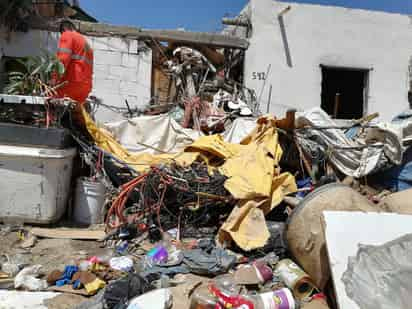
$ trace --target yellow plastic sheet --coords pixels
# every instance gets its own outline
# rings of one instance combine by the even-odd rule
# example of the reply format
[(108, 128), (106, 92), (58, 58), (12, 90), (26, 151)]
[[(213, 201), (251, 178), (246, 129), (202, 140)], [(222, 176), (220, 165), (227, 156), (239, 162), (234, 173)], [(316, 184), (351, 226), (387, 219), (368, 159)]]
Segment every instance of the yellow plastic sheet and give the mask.
[(229, 179), (225, 183), (225, 187), (233, 196), (240, 201), (221, 228), (218, 234), (218, 242), (222, 244), (234, 240), (239, 247), (245, 250), (251, 250), (264, 246), (269, 237), (269, 233), (265, 223), (264, 216), (280, 203), (285, 195), (296, 191), (297, 189), (294, 177), (288, 173), (280, 173), (279, 162), (283, 153), (278, 141), (278, 135), (275, 119), (270, 117), (262, 117), (258, 120), (255, 130), (239, 144), (226, 143), (220, 135), (205, 136), (201, 137), (179, 154), (172, 154), (153, 155), (144, 153), (138, 154), (132, 154), (125, 149), (106, 131), (96, 126), (88, 114), (83, 110), (86, 128), (98, 146), (124, 162), (139, 172), (146, 171), (151, 165), (175, 163), (186, 167), (196, 160), (202, 160), (208, 165), (210, 171), (217, 169)]
[(264, 200), (259, 202), (252, 200), (250, 201), (242, 201), (234, 208), (226, 221), (219, 230), (216, 241), (222, 246), (229, 247), (232, 241), (233, 241), (241, 248), (246, 251), (252, 250), (258, 248), (263, 247), (266, 243), (270, 236), (265, 220), (264, 214), (260, 206), (267, 202)]

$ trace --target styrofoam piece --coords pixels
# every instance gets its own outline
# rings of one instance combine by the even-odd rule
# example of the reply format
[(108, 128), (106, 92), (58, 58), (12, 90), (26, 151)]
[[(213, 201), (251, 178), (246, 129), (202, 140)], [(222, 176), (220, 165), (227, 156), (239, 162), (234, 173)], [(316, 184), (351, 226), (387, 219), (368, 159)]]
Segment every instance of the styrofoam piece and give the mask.
[[(342, 277), (348, 266), (348, 258), (356, 255), (358, 251), (359, 245), (382, 245), (412, 232), (412, 215), (402, 215), (391, 213), (373, 213), (355, 212), (333, 211), (324, 211), (323, 215), (325, 222), (325, 234), (329, 259), (329, 264), (331, 268), (332, 277), (337, 297), (337, 301), (339, 309), (359, 309), (359, 307), (346, 293)], [(392, 296), (396, 299), (396, 294)]]
[(172, 305), (172, 295), (170, 289), (157, 289), (144, 294), (137, 297), (131, 300), (129, 304), (128, 309), (146, 309), (144, 308), (150, 309), (169, 309)]
[(77, 153), (75, 148), (59, 150), (34, 147), (24, 147), (18, 146), (0, 145), (0, 221), (15, 221), (27, 223), (37, 223), (44, 224), (56, 222), (64, 213), (66, 209), (67, 200), (70, 189), (73, 156)]
[(47, 309), (47, 307), (44, 303), (44, 301), (55, 297), (61, 294), (60, 293), (48, 292), (32, 292), (14, 291), (0, 290), (0, 308), (11, 308), (30, 309)]

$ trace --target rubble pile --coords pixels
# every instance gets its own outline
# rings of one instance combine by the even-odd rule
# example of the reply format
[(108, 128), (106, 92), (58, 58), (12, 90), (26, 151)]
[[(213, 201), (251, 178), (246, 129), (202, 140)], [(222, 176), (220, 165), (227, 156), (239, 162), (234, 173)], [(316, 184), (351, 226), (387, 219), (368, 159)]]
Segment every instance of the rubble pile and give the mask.
[(157, 42), (151, 47), (157, 52), (154, 57), (156, 94), (146, 113), (153, 114), (160, 112), (171, 111), (175, 119), (179, 121), (184, 128), (193, 128), (207, 134), (223, 132), (226, 126), (238, 117), (248, 117), (259, 114), (256, 95), (252, 89), (245, 88), (242, 84), (240, 71), (244, 55), (242, 51), (229, 49), (217, 50), (203, 46), (197, 46), (201, 51), (192, 47), (171, 45), (167, 47), (162, 46)]
[[(66, 295), (78, 295), (72, 308), (179, 308), (202, 309), (235, 308), (252, 309), (345, 308), (343, 304), (361, 304), (362, 308), (385, 308), (394, 283), (377, 297), (382, 306), (373, 301), (384, 279), (386, 261), (395, 259), (392, 249), (406, 257), (409, 249), (406, 234), (411, 233), (409, 197), (412, 191), (412, 177), (410, 171), (410, 114), (404, 113), (389, 123), (380, 122), (375, 115), (347, 121), (334, 119), (318, 107), (302, 111), (288, 110), (286, 115), (262, 115), (255, 92), (242, 86), (241, 68), (243, 51), (175, 43), (164, 46), (153, 40), (155, 95), (144, 115), (136, 116), (130, 109), (123, 121), (101, 125), (95, 122), (86, 107), (64, 99), (44, 99), (40, 102), (14, 102), (14, 97), (5, 96), (0, 103), (0, 151), (0, 220), (4, 223), (0, 230), (0, 238), (5, 245), (0, 248), (0, 301), (24, 295), (29, 303), (58, 302)], [(392, 262), (395, 274), (410, 273), (410, 263)], [(399, 302), (407, 302), (403, 292)], [(374, 278), (374, 271), (384, 277)], [(383, 226), (387, 221), (396, 226)]]

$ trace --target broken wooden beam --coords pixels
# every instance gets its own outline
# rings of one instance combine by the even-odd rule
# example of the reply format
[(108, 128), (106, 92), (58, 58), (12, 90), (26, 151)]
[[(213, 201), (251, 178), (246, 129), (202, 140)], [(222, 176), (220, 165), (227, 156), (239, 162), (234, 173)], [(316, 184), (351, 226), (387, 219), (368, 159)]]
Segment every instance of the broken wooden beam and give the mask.
[[(125, 26), (121, 26), (99, 23), (95, 23), (73, 20), (74, 23), (80, 32), (86, 35), (95, 36), (109, 36), (143, 40), (152, 39), (159, 41), (198, 44), (206, 45), (211, 47), (226, 48), (247, 49), (249, 44), (247, 40), (233, 36), (215, 33), (195, 32), (176, 30), (156, 30), (142, 29), (135, 27)], [(34, 29), (58, 32), (58, 21), (32, 16), (28, 21), (29, 26)]]
[(226, 48), (230, 48), (247, 49), (249, 44), (247, 40), (232, 36), (225, 35), (213, 33), (198, 32), (194, 32), (175, 30), (141, 30), (139, 34), (139, 38), (144, 39), (152, 38), (160, 41), (186, 43), (199, 44), (216, 47)]
[(222, 18), (222, 24), (227, 25), (236, 26), (249, 27), (250, 25), (250, 24), (246, 19), (234, 18)]

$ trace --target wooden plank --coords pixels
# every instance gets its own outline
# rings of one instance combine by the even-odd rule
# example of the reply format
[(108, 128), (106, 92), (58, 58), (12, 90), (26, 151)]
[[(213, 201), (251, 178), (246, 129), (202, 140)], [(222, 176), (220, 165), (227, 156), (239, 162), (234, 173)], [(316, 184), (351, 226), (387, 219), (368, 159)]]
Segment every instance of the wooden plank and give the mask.
[[(157, 30), (141, 29), (136, 27), (122, 26), (117, 26), (108, 24), (79, 21), (73, 21), (79, 29), (81, 33), (93, 36), (105, 36), (120, 37), (143, 40), (146, 39), (154, 39), (159, 41), (197, 44), (201, 44), (213, 47), (248, 49), (249, 43), (247, 40), (233, 36), (214, 33), (196, 32), (173, 30)], [(32, 17), (28, 21), (30, 28), (58, 32), (58, 22), (52, 20), (48, 20), (44, 18)]]
[(66, 285), (64, 286), (59, 286), (61, 287), (56, 286), (52, 286), (47, 289), (50, 291), (74, 294), (84, 296), (92, 296), (88, 294), (84, 288), (80, 289), (77, 290), (73, 289), (71, 285)]
[(160, 41), (185, 43), (202, 44), (210, 46), (228, 48), (232, 48), (247, 49), (249, 45), (248, 41), (244, 39), (233, 36), (225, 35), (221, 34), (198, 32), (194, 32), (174, 30), (141, 30), (140, 37), (143, 38), (153, 38)]
[(250, 26), (250, 22), (247, 19), (243, 18), (244, 19), (238, 18), (222, 18), (222, 24), (227, 25), (237, 26), (248, 27)]
[(32, 228), (30, 231), (32, 234), (38, 237), (45, 238), (66, 239), (87, 240), (101, 240), (105, 237), (106, 233), (104, 231), (100, 230), (75, 229), (59, 229), (37, 228)]

